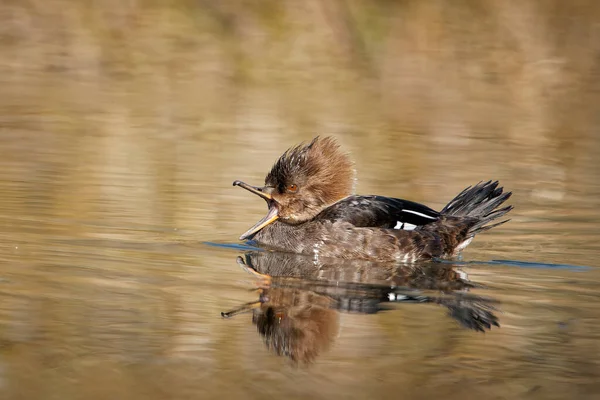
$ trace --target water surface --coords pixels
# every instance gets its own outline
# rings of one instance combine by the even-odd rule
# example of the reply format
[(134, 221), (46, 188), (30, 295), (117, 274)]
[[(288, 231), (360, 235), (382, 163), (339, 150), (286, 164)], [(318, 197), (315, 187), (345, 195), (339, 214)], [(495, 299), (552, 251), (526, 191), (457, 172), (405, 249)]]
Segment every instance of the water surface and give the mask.
[[(275, 2), (268, 9), (246, 6), (197, 8), (184, 1), (162, 6), (132, 2), (114, 7), (56, 0), (26, 4), (10, 2), (1, 6), (0, 77), (3, 92), (0, 103), (0, 397), (8, 399), (367, 398), (428, 398), (596, 399), (600, 392), (600, 261), (600, 189), (597, 31), (598, 7), (547, 7), (534, 3), (489, 2), (477, 9), (407, 1), (396, 7), (379, 2), (350, 2), (347, 11), (327, 8), (328, 1), (299, 7), (296, 2)], [(435, 287), (418, 287), (418, 296), (471, 296), (491, 299), (499, 325), (478, 333), (450, 315), (448, 307), (430, 302), (385, 302), (381, 294), (410, 295), (404, 280), (391, 290), (389, 277), (367, 269), (336, 271), (298, 281), (278, 280), (269, 301), (312, 301), (325, 323), (318, 330), (328, 340), (308, 362), (296, 362), (266, 345), (249, 312), (224, 320), (220, 313), (259, 299), (257, 278), (242, 269), (236, 260), (246, 249), (210, 246), (203, 242), (231, 244), (264, 213), (264, 202), (231, 184), (236, 178), (258, 185), (283, 149), (319, 134), (334, 134), (357, 162), (358, 193), (398, 196), (440, 208), (467, 185), (495, 178), (513, 192), (511, 222), (475, 238), (458, 267), (474, 286), (453, 294)], [(337, 289), (315, 285), (314, 279), (340, 282)], [(335, 18), (348, 12), (355, 25)], [(348, 289), (346, 283), (370, 283)]]

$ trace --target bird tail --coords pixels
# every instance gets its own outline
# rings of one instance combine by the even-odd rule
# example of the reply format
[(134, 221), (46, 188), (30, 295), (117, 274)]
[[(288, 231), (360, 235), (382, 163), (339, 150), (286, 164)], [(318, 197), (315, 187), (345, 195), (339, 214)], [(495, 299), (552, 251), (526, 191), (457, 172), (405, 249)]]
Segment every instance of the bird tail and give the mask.
[(466, 217), (473, 220), (466, 233), (466, 237), (457, 250), (459, 251), (468, 245), (473, 237), (479, 233), (508, 222), (508, 219), (497, 222), (492, 222), (506, 215), (514, 207), (510, 205), (498, 209), (505, 201), (511, 197), (512, 193), (508, 192), (504, 193), (502, 187), (498, 187), (499, 181), (489, 181), (487, 182), (481, 182), (476, 185), (468, 187), (459, 194), (442, 209), (441, 214), (456, 217)]

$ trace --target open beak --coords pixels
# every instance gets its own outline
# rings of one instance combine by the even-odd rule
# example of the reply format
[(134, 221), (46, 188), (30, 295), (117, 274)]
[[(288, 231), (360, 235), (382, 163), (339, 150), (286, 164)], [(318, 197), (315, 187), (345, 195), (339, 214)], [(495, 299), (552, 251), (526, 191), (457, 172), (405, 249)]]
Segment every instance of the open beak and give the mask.
[(278, 209), (274, 200), (270, 205), (267, 215), (260, 220), (252, 227), (250, 229), (240, 236), (240, 240), (244, 240), (250, 237), (262, 229), (266, 226), (277, 220), (279, 217), (278, 213)]
[(237, 180), (233, 182), (233, 186), (239, 186), (253, 193), (266, 200), (267, 202), (272, 200), (272, 196), (269, 194), (263, 191), (262, 188), (257, 187), (253, 186), (250, 185), (238, 180)]
[(259, 196), (267, 201), (269, 208), (267, 215), (261, 219), (253, 226), (250, 229), (240, 236), (240, 240), (245, 240), (253, 235), (262, 229), (266, 226), (276, 221), (279, 217), (279, 211), (277, 206), (277, 202), (274, 200), (270, 194), (265, 192), (260, 188), (252, 186), (240, 181), (233, 181), (233, 186), (239, 186)]

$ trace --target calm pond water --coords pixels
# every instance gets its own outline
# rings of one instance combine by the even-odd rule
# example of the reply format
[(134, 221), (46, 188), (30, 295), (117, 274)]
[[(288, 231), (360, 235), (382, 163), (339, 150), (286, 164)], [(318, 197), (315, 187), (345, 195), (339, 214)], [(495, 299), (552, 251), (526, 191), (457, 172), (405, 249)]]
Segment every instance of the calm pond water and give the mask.
[[(205, 13), (182, 1), (162, 6), (131, 2), (119, 7), (57, 0), (31, 3), (9, 2), (0, 6), (0, 264), (0, 399), (51, 399), (378, 398), (597, 399), (600, 395), (600, 147), (598, 7), (544, 8), (533, 3), (492, 2), (476, 9), (415, 1), (392, 7), (381, 2), (353, 2), (344, 12), (356, 17), (357, 31), (336, 18), (340, 11), (318, 3), (270, 2), (271, 8), (210, 6)], [(478, 236), (464, 253), (462, 262), (401, 267), (353, 263), (316, 265), (309, 259), (250, 251), (236, 239), (265, 213), (263, 201), (230, 184), (237, 178), (258, 185), (276, 158), (288, 147), (318, 134), (334, 135), (355, 160), (359, 180), (357, 193), (387, 195), (418, 201), (439, 209), (467, 185), (494, 178), (513, 193), (511, 222)], [(260, 308), (224, 319), (220, 313), (261, 300)], [(273, 276), (271, 283), (251, 270)]]

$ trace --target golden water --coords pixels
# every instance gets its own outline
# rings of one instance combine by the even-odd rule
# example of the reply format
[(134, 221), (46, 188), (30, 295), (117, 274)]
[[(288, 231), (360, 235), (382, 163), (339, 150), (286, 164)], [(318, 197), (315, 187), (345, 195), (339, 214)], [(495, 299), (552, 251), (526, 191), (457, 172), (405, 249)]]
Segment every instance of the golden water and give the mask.
[[(600, 394), (600, 213), (600, 92), (599, 33), (600, 7), (593, 3), (487, 1), (480, 3), (341, 1), (240, 3), (200, 1), (142, 2), (85, 2), (56, 0), (26, 2), (6, 1), (0, 7), (0, 399), (369, 398), (596, 399)], [(359, 193), (398, 196), (440, 208), (466, 185), (495, 178), (514, 193), (512, 221), (477, 238), (464, 254), (465, 261), (507, 260), (589, 266), (586, 270), (479, 264), (463, 267), (471, 279), (488, 287), (473, 292), (498, 299), (500, 326), (484, 334), (463, 329), (437, 305), (400, 304), (373, 315), (340, 313), (339, 332), (332, 346), (309, 365), (298, 365), (267, 350), (248, 314), (221, 320), (220, 312), (256, 298), (252, 279), (235, 264), (239, 250), (206, 246), (202, 242), (232, 243), (264, 213), (264, 202), (231, 185), (236, 178), (259, 185), (273, 161), (289, 146), (318, 134), (334, 134), (356, 160)]]

